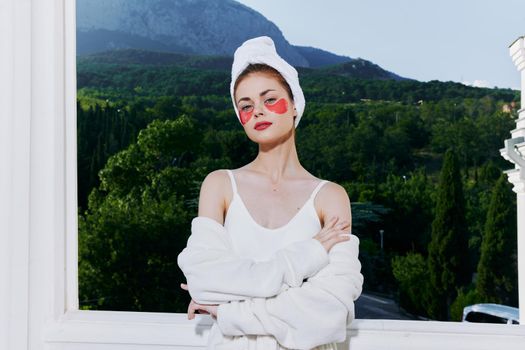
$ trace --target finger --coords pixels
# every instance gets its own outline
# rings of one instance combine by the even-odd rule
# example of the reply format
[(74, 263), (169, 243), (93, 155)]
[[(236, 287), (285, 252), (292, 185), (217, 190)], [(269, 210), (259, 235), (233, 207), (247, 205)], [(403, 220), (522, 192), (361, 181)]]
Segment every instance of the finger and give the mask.
[(337, 225), (334, 226), (336, 227), (341, 227), (350, 225), (350, 221), (348, 220), (344, 220), (339, 222), (338, 221)]
[(328, 237), (339, 234), (340, 233), (346, 233), (348, 232), (351, 225), (347, 220), (346, 222), (342, 222), (334, 226), (335, 227), (328, 228), (320, 235), (323, 236), (328, 236)]
[(350, 221), (346, 220), (341, 221), (335, 222), (333, 226), (328, 229), (330, 230), (340, 230), (348, 227), (351, 225)]
[(339, 229), (335, 227), (334, 228), (330, 228), (323, 232), (320, 238), (318, 239), (322, 242), (326, 242), (332, 238), (333, 237), (338, 235), (347, 231)]
[(202, 314), (209, 314), (208, 308), (209, 307), (201, 304), (196, 304), (196, 308), (195, 313)]
[(331, 230), (332, 233), (338, 233), (345, 232), (345, 233), (349, 232), (351, 228), (351, 224), (348, 222), (343, 222), (337, 225), (333, 228)]
[(193, 302), (189, 302), (191, 303), (188, 305), (187, 317), (189, 320), (193, 318)]
[(338, 217), (337, 216), (333, 216), (324, 224), (323, 228), (329, 228), (334, 226), (338, 219)]
[(329, 230), (332, 230), (336, 224), (338, 219), (338, 217), (334, 216), (327, 221), (319, 233), (321, 236), (325, 235), (331, 231)]
[(196, 303), (195, 302), (192, 306), (191, 314), (191, 318), (189, 319), (193, 319), (197, 316), (195, 315), (200, 313), (200, 311), (201, 305)]
[(182, 289), (187, 290), (188, 290), (187, 284), (181, 283), (180, 285)]
[(333, 216), (329, 222), (330, 226), (330, 227), (334, 227), (338, 221), (339, 219), (339, 217), (337, 216)]
[(333, 245), (337, 243), (347, 241), (350, 239), (350, 235), (348, 233), (344, 233), (338, 232), (340, 233), (331, 236), (327, 241), (328, 244)]
[(351, 230), (349, 230), (349, 227), (344, 228), (340, 229), (339, 229), (332, 231), (329, 237), (340, 237), (338, 236), (343, 235), (345, 236), (351, 234)]
[(351, 238), (350, 234), (344, 233), (340, 234), (336, 237), (336, 242), (335, 244), (343, 242), (349, 241)]
[(202, 306), (199, 309), (199, 313), (204, 314), (208, 314), (210, 313), (207, 308), (208, 307)]

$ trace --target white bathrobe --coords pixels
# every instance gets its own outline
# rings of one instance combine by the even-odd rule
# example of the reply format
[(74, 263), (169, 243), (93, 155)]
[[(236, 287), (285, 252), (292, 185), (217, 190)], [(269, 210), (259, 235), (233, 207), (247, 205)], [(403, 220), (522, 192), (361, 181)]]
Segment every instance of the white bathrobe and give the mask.
[[(328, 254), (319, 241), (313, 238), (293, 243), (277, 251), (270, 260), (257, 261), (237, 256), (233, 250), (227, 230), (215, 220), (205, 217), (195, 217), (192, 221), (191, 233), (186, 248), (179, 254), (177, 262), (186, 277), (189, 293), (195, 302), (203, 304), (218, 304), (217, 323), (220, 330), (231, 342), (222, 343), (220, 349), (247, 349), (248, 341), (264, 342), (275, 339), (281, 348), (300, 349), (309, 349), (332, 342), (341, 342), (346, 339), (347, 327), (354, 318), (354, 302), (361, 293), (363, 281), (358, 258), (359, 239), (354, 235), (347, 241), (337, 243)], [(255, 348), (264, 349), (263, 345)]]

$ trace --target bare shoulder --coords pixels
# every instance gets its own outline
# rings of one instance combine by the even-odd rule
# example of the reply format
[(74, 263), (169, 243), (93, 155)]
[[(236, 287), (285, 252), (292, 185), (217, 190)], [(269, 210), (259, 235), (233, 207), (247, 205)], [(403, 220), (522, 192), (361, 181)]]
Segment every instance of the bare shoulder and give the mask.
[(340, 221), (347, 220), (351, 222), (351, 203), (347, 192), (344, 187), (332, 181), (329, 181), (322, 186), (316, 198), (316, 207), (320, 209), (320, 217), (323, 224), (333, 216), (338, 216)]
[(221, 224), (224, 224), (225, 201), (226, 195), (226, 190), (230, 186), (227, 172), (223, 169), (219, 169), (211, 172), (206, 176), (201, 185), (199, 199), (199, 203), (198, 216), (204, 216), (215, 220)]

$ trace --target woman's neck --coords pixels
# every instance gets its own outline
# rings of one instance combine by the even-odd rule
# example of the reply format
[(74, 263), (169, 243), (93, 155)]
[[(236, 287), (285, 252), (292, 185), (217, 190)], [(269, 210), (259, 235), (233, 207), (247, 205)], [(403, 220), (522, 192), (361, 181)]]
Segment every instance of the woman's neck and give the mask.
[(293, 134), (281, 142), (272, 145), (266, 144), (259, 144), (259, 151), (257, 157), (250, 163), (250, 169), (267, 175), (272, 183), (277, 183), (281, 182), (283, 178), (291, 178), (296, 177), (303, 169), (299, 161), (296, 149), (294, 136)]

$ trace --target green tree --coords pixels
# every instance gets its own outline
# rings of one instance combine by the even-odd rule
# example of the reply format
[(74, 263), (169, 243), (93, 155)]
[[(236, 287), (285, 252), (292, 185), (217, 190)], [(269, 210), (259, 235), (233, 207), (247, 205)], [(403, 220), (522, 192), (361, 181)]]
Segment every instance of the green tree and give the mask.
[(463, 312), (464, 307), (475, 304), (480, 303), (485, 301), (479, 294), (473, 284), (470, 285), (459, 289), (457, 297), (451, 305), (451, 320), (454, 321), (458, 321), (458, 322), (462, 320)]
[(430, 317), (440, 320), (450, 320), (450, 306), (456, 295), (456, 288), (466, 285), (469, 281), (470, 273), (468, 254), (467, 227), (465, 217), (465, 210), (463, 190), (458, 161), (453, 151), (449, 149), (445, 154), (437, 192), (435, 215), (432, 225), (431, 241), (429, 245), (428, 268), (429, 268), (430, 286), (427, 290), (429, 294), (428, 313)]
[(476, 267), (480, 259), (481, 245), (484, 228), (486, 221), (492, 193), (494, 186), (502, 172), (491, 160), (483, 164), (475, 174), (479, 174), (476, 180), (471, 179), (466, 183), (464, 188), (466, 211), (466, 218), (468, 226), (469, 238), (469, 248), (470, 266)]
[(200, 182), (209, 169), (194, 166), (192, 152), (197, 151), (199, 138), (190, 118), (182, 116), (174, 120), (154, 121), (139, 133), (137, 142), (109, 158), (108, 162), (100, 174), (101, 184), (90, 193), (87, 211), (79, 216), (79, 290), (81, 307), (93, 309), (180, 312), (187, 306), (188, 296), (178, 285), (185, 280), (176, 263), (177, 254), (185, 247), (189, 235), (190, 219), (196, 215), (196, 201)]
[(392, 271), (395, 278), (399, 284), (399, 295), (400, 305), (409, 311), (416, 314), (422, 315), (426, 314), (425, 306), (426, 302), (423, 298), (421, 291), (428, 289), (428, 284), (427, 263), (422, 255), (418, 253), (407, 253), (406, 256), (395, 256), (392, 260)]
[(434, 186), (430, 182), (423, 169), (420, 168), (416, 171), (400, 175), (389, 174), (385, 182), (379, 185), (381, 203), (392, 209), (389, 213), (384, 216), (382, 226), (388, 234), (387, 244), (390, 251), (394, 251), (399, 254), (409, 251), (414, 251), (422, 254), (426, 254), (429, 241), (433, 207), (431, 194)]
[(476, 284), (477, 292), (483, 297), (485, 301), (517, 306), (518, 297), (517, 288), (517, 250), (515, 198), (509, 186), (506, 176), (502, 174), (498, 180), (493, 190), (481, 245), (481, 255), (477, 270), (478, 274)]
[(164, 199), (159, 189), (150, 188), (139, 195), (131, 193), (124, 196), (110, 195), (95, 199), (101, 192), (93, 191), (90, 196), (90, 212), (84, 217), (79, 217), (79, 285), (80, 307), (91, 309), (141, 311), (163, 311), (180, 312), (187, 304), (178, 284), (185, 280), (176, 263), (176, 256), (185, 246), (191, 214), (188, 210), (183, 196), (176, 194), (173, 190), (171, 196)]

